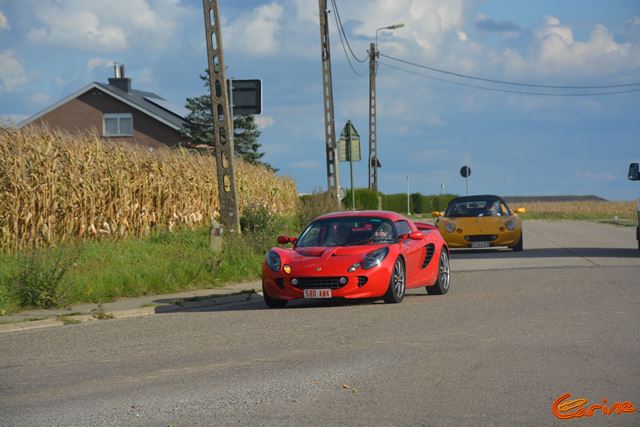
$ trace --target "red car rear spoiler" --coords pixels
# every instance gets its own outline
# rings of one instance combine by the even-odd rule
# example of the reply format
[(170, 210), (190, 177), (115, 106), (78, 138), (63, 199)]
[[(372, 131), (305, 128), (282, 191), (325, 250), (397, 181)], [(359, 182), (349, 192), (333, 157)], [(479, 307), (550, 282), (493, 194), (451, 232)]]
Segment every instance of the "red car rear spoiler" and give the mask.
[(414, 222), (418, 230), (423, 231), (429, 231), (438, 229), (434, 225), (426, 223), (418, 222)]

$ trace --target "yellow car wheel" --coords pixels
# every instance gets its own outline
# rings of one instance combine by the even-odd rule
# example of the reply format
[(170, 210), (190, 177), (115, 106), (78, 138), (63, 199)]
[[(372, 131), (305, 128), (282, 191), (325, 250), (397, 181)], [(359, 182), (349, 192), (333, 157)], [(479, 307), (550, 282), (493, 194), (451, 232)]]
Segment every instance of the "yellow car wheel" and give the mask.
[(513, 247), (513, 251), (515, 252), (519, 252), (523, 251), (523, 235), (521, 232), (520, 238), (517, 244)]

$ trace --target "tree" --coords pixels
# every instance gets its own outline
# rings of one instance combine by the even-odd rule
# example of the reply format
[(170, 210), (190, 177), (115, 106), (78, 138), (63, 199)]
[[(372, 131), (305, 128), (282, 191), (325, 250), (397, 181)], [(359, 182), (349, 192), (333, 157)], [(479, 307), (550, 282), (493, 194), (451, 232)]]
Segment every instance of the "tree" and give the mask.
[[(211, 112), (211, 100), (209, 92), (209, 73), (207, 69), (204, 74), (200, 76), (207, 90), (207, 94), (196, 97), (186, 99), (185, 107), (189, 112), (186, 117), (186, 123), (182, 130), (182, 135), (190, 140), (193, 146), (212, 146), (215, 137)], [(236, 155), (251, 163), (263, 166), (276, 173), (276, 168), (261, 160), (265, 153), (259, 151), (261, 145), (258, 141), (261, 132), (252, 115), (236, 116), (233, 121), (234, 129), (234, 150)]]

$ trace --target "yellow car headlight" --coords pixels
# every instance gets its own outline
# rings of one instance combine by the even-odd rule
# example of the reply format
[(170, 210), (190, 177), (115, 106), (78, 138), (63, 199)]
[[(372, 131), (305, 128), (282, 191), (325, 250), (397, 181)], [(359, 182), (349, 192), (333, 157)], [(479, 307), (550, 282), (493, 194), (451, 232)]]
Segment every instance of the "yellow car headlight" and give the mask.
[(456, 227), (454, 223), (448, 222), (446, 223), (445, 223), (444, 227), (447, 232), (452, 233), (456, 230)]
[(515, 221), (512, 219), (508, 219), (510, 220), (506, 221), (505, 226), (508, 230), (512, 231), (516, 229), (517, 226)]

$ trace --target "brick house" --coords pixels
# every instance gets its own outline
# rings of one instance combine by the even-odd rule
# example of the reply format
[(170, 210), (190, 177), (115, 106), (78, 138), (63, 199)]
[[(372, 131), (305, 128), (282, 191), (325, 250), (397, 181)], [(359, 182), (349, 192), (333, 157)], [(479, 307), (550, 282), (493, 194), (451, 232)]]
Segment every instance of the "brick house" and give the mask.
[(31, 124), (45, 124), (51, 128), (65, 130), (71, 133), (95, 133), (103, 138), (123, 140), (151, 147), (176, 146), (186, 141), (179, 132), (185, 122), (185, 118), (169, 106), (164, 99), (153, 93), (131, 89), (131, 80), (124, 75), (124, 65), (114, 64), (114, 77), (108, 79), (108, 84), (96, 82), (90, 84), (22, 122), (19, 127)]

